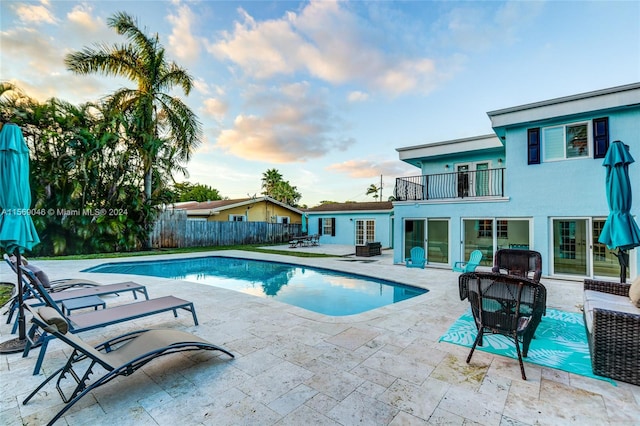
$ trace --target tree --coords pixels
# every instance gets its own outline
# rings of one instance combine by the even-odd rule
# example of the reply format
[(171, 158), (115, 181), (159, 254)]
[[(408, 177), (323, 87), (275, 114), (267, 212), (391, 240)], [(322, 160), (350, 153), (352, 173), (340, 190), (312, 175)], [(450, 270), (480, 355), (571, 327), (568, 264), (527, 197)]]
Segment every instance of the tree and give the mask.
[(143, 182), (137, 167), (141, 162), (136, 153), (126, 150), (118, 132), (122, 125), (122, 116), (100, 104), (90, 103), (76, 106), (54, 98), (42, 103), (28, 97), (11, 85), (0, 83), (0, 116), (4, 122), (10, 120), (20, 126), (30, 151), (30, 178), (33, 207), (37, 213), (32, 216), (42, 242), (34, 248), (33, 253), (51, 255), (139, 250), (146, 237), (146, 229), (141, 225), (148, 215), (140, 189)]
[(295, 207), (302, 196), (297, 190), (297, 187), (293, 186), (287, 181), (279, 181), (275, 186), (270, 196), (278, 201)]
[(173, 185), (174, 189), (175, 197), (173, 201), (175, 202), (196, 201), (201, 202), (217, 200), (222, 200), (218, 190), (206, 185), (198, 184), (192, 184), (188, 182), (184, 182), (182, 183), (176, 183)]
[(272, 196), (274, 189), (278, 183), (282, 181), (283, 177), (277, 169), (269, 169), (262, 173), (262, 183), (261, 187), (263, 190), (262, 195)]
[[(193, 79), (185, 70), (173, 62), (168, 63), (165, 57), (165, 50), (160, 43), (158, 35), (150, 36), (138, 28), (137, 21), (124, 12), (118, 12), (108, 19), (107, 24), (120, 35), (125, 35), (130, 44), (108, 46), (104, 45), (96, 45), (92, 48), (86, 47), (81, 51), (68, 54), (65, 58), (65, 63), (70, 71), (83, 75), (98, 73), (110, 76), (122, 76), (128, 78), (138, 86), (134, 89), (121, 88), (109, 97), (108, 106), (126, 116), (126, 126), (124, 131), (142, 160), (141, 166), (144, 178), (145, 203), (151, 205), (155, 169), (163, 162), (162, 166), (165, 171), (177, 168), (180, 162), (189, 160), (192, 152), (199, 144), (202, 132), (201, 125), (194, 113), (178, 98), (170, 95), (171, 90), (179, 86), (187, 96), (193, 87)], [(155, 178), (159, 184), (162, 180)]]
[(371, 184), (368, 188), (366, 194), (367, 195), (372, 195), (376, 202), (379, 197), (379, 194), (378, 194), (381, 188), (375, 185), (376, 184)]
[(292, 206), (296, 206), (298, 201), (301, 199), (302, 195), (297, 191), (297, 187), (293, 186), (287, 181), (283, 180), (282, 174), (276, 169), (267, 169), (262, 175), (262, 184), (261, 186), (263, 190), (261, 194), (268, 196), (276, 200)]

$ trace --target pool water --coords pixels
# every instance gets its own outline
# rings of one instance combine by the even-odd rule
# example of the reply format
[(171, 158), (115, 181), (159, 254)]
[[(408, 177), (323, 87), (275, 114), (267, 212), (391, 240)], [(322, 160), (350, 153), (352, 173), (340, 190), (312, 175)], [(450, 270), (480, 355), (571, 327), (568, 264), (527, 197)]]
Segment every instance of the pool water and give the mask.
[(142, 275), (192, 281), (233, 290), (260, 297), (273, 299), (319, 313), (332, 316), (340, 316), (356, 314), (411, 298), (426, 293), (428, 290), (372, 278), (322, 269), (276, 262), (224, 257), (202, 257), (202, 258), (153, 261), (107, 263), (84, 270), (83, 272), (110, 273)]

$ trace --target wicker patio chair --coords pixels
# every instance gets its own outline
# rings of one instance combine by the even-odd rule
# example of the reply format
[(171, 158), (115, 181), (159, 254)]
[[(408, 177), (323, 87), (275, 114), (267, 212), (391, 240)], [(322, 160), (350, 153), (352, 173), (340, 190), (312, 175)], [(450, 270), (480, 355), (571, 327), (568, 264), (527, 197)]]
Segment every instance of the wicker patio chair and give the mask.
[[(525, 277), (520, 277), (486, 272), (462, 273), (459, 278), (459, 288), (461, 300), (468, 299), (477, 329), (478, 333), (467, 359), (468, 364), (477, 345), (483, 346), (483, 334), (488, 333), (498, 334), (511, 338), (515, 344), (522, 377), (525, 381), (526, 379), (522, 358), (527, 356), (529, 346), (545, 310), (546, 296), (546, 289), (543, 285)], [(522, 352), (519, 346), (522, 340)]]
[(541, 255), (538, 251), (515, 249), (500, 249), (495, 253), (494, 260), (494, 265), (492, 271), (498, 273), (505, 273), (509, 275), (522, 276), (531, 278), (534, 282), (539, 282), (541, 277), (542, 265), (542, 260)]
[[(630, 383), (640, 386), (640, 309), (633, 309), (629, 300), (629, 294), (630, 284), (584, 279), (585, 298), (584, 315), (593, 371), (595, 374)], [(593, 300), (588, 293), (588, 290), (604, 294), (595, 294)], [(622, 297), (617, 298), (611, 295)]]

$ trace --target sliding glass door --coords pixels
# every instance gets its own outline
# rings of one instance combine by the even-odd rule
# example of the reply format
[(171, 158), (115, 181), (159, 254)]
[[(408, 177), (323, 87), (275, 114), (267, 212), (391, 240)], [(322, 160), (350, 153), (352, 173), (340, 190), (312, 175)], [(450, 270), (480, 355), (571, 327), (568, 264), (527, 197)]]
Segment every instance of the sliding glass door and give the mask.
[[(560, 275), (572, 275), (592, 277), (613, 278), (619, 277), (620, 267), (618, 260), (614, 253), (603, 244), (599, 243), (598, 239), (605, 222), (606, 218), (557, 218), (552, 221), (553, 233), (553, 273)], [(626, 273), (629, 279), (629, 268)]]

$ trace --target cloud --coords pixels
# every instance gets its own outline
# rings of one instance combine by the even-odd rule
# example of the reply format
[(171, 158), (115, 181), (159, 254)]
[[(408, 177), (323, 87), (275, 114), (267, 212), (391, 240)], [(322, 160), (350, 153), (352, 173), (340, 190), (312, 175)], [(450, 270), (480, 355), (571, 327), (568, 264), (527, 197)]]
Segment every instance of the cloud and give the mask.
[(82, 33), (89, 32), (95, 32), (104, 31), (106, 28), (106, 24), (101, 19), (92, 17), (93, 8), (86, 4), (76, 5), (67, 15), (67, 18), (70, 24), (78, 26), (78, 31)]
[(18, 4), (15, 8), (16, 15), (21, 22), (33, 24), (38, 24), (42, 23), (51, 24), (56, 24), (57, 21), (49, 9), (50, 4), (48, 0), (42, 0), (39, 5), (35, 4)]
[(353, 91), (349, 93), (347, 98), (349, 102), (361, 102), (365, 101), (369, 99), (369, 95), (366, 93), (359, 91)]
[(481, 3), (466, 3), (459, 7), (454, 7), (447, 13), (443, 14), (439, 21), (434, 25), (434, 33), (439, 33), (441, 45), (473, 52), (488, 50), (511, 44), (518, 40), (518, 34), (526, 33), (527, 28), (535, 21), (544, 7), (544, 2), (513, 2), (499, 3), (483, 2)]
[(209, 98), (204, 100), (201, 110), (205, 115), (212, 117), (218, 120), (222, 120), (227, 112), (228, 110), (228, 105), (223, 101), (219, 99), (213, 98)]
[(281, 163), (301, 162), (321, 157), (334, 150), (345, 150), (355, 142), (348, 138), (338, 139), (333, 134), (342, 121), (331, 113), (322, 94), (313, 93), (308, 83), (295, 83), (267, 88), (258, 86), (250, 88), (246, 96), (246, 107), (254, 110), (236, 116), (232, 128), (222, 129), (215, 145), (223, 151), (248, 160)]
[(244, 10), (240, 10), (242, 22), (236, 22), (233, 31), (221, 33), (220, 40), (208, 46), (207, 50), (220, 59), (231, 61), (247, 75), (257, 79), (266, 79), (281, 75), (292, 75), (303, 73), (335, 85), (354, 83), (373, 91), (380, 91), (392, 95), (398, 95), (415, 91), (428, 92), (439, 78), (435, 60), (424, 56), (403, 56), (386, 34), (371, 22), (358, 15), (346, 3), (329, 1), (312, 1), (298, 13), (289, 11), (282, 18), (257, 22)]
[(168, 36), (169, 44), (169, 48), (173, 55), (182, 60), (192, 62), (198, 58), (200, 53), (200, 42), (193, 34), (191, 30), (194, 24), (196, 17), (190, 8), (185, 5), (178, 6), (177, 14), (171, 14), (166, 18), (172, 24), (172, 33)]
[(351, 178), (370, 178), (381, 177), (379, 175), (395, 177), (406, 176), (416, 174), (415, 167), (410, 166), (398, 160), (390, 160), (379, 162), (363, 159), (361, 160), (349, 160), (341, 163), (333, 164), (327, 167), (327, 170), (346, 174)]

